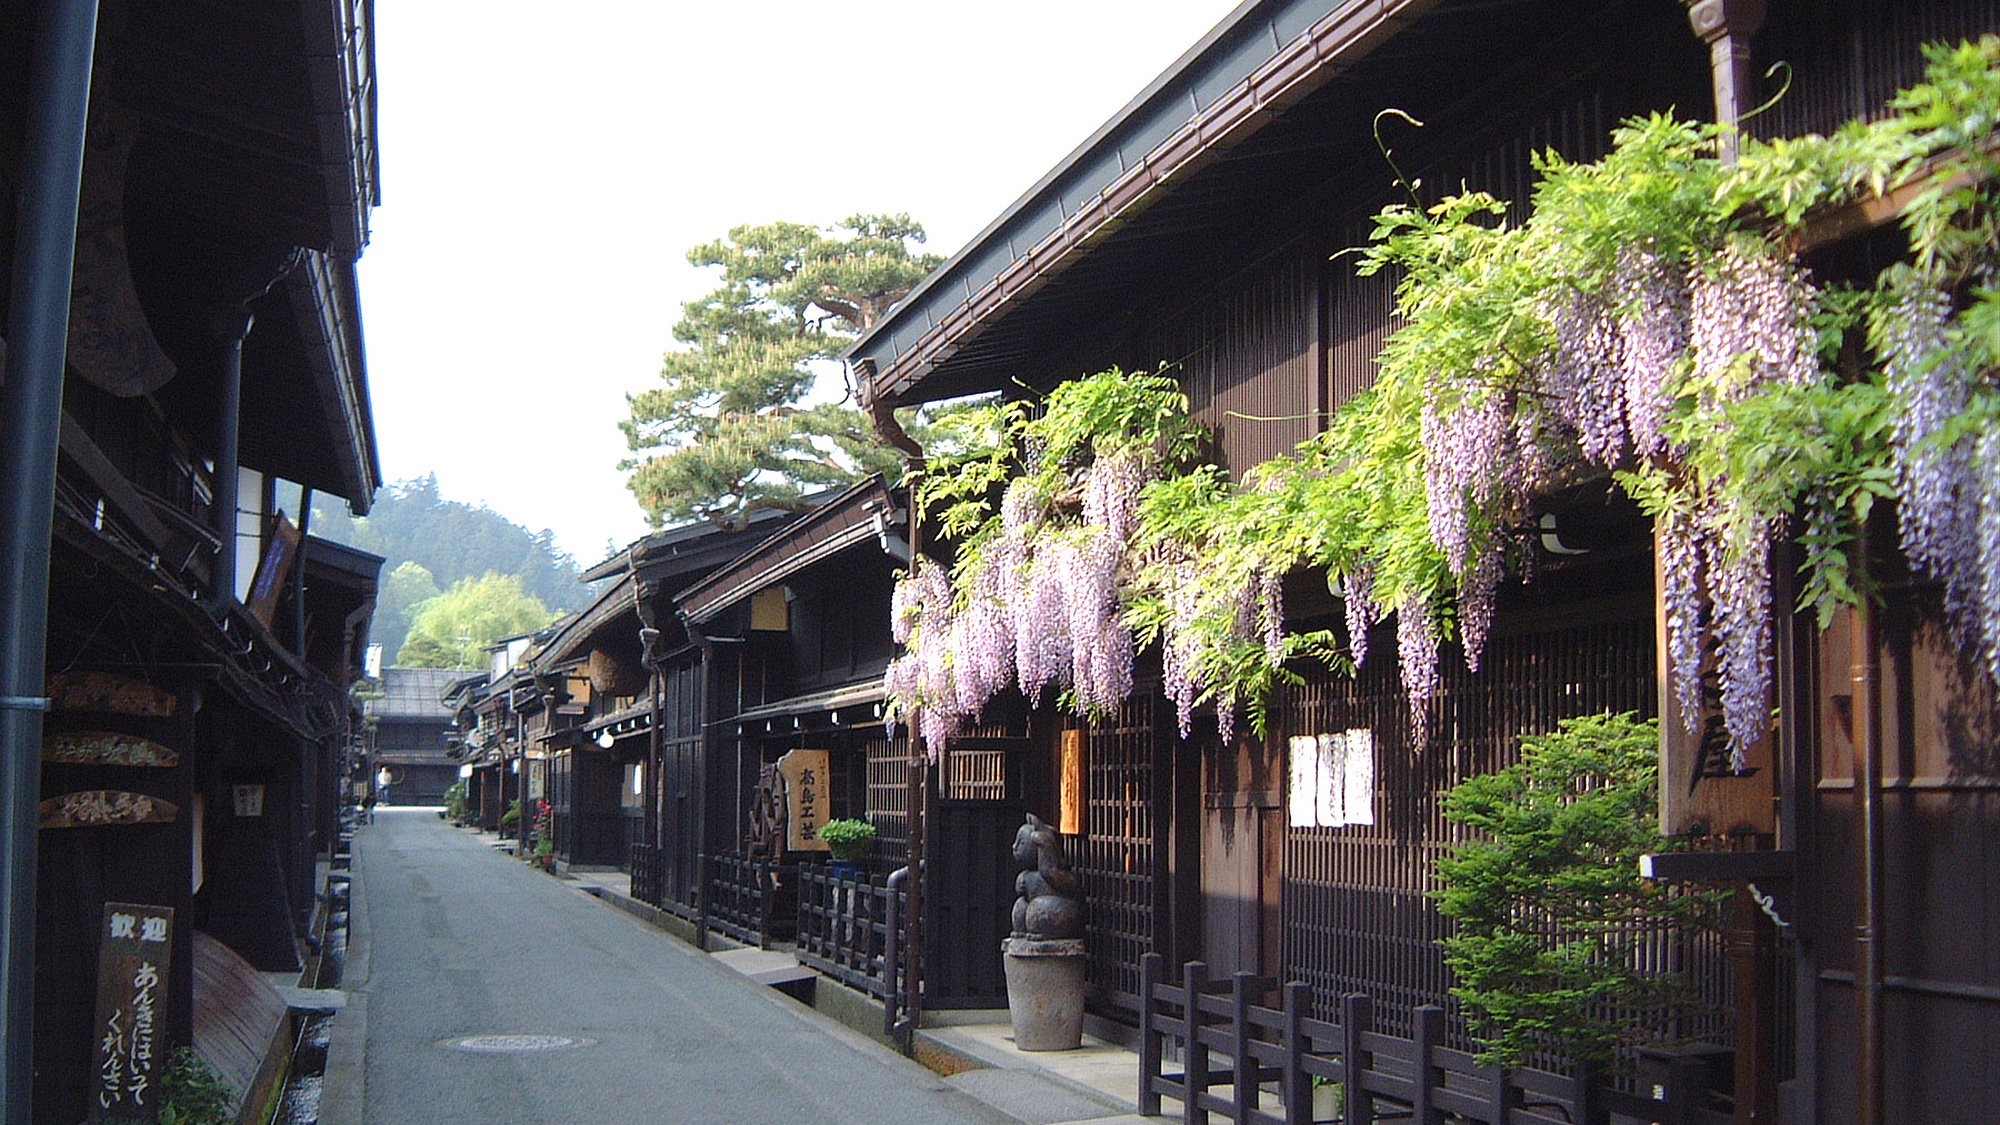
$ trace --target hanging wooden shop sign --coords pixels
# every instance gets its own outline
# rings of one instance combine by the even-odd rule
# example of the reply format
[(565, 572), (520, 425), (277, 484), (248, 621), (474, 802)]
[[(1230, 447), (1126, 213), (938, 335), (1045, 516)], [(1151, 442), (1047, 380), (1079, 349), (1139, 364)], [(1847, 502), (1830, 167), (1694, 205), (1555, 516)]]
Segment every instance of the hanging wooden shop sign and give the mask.
[(1061, 731), (1060, 756), (1060, 778), (1058, 832), (1069, 835), (1081, 835), (1085, 828), (1086, 783), (1086, 730), (1072, 728)]
[(56, 711), (92, 711), (144, 717), (168, 717), (176, 713), (178, 702), (175, 696), (143, 681), (103, 671), (71, 671), (49, 677), (46, 690)]
[(70, 793), (39, 802), (38, 829), (60, 829), (174, 822), (179, 808), (170, 801), (142, 794), (111, 790), (90, 790)]
[[(1689, 721), (1673, 688), (1664, 599), (1656, 596), (1656, 644), (1661, 744), (1659, 781), (1661, 830), (1668, 835), (1729, 836), (1775, 834), (1777, 817), (1774, 758), (1775, 733), (1768, 731), (1744, 750), (1742, 767), (1734, 767), (1722, 709), (1719, 671), (1712, 647), (1705, 653), (1701, 676), (1700, 713)], [(1656, 535), (1656, 591), (1666, 587)], [(1775, 599), (1783, 605), (1782, 591)]]
[(299, 553), (302, 537), (294, 525), (281, 513), (276, 516), (271, 529), (270, 539), (257, 569), (245, 605), (265, 628), (271, 629), (278, 601)]
[(47, 762), (84, 765), (154, 767), (171, 767), (179, 765), (177, 752), (143, 737), (119, 732), (84, 732), (53, 733), (44, 737), (42, 759)]
[(87, 1120), (94, 1123), (158, 1121), (160, 1105), (159, 1077), (168, 1053), (164, 1025), (172, 957), (173, 908), (139, 904), (105, 903), (101, 930), (97, 998), (91, 1037), (95, 1046)]
[(787, 847), (793, 851), (829, 851), (829, 845), (818, 837), (818, 828), (829, 819), (830, 799), (828, 787), (830, 755), (828, 751), (802, 748), (788, 751), (777, 763), (784, 782), (788, 810)]

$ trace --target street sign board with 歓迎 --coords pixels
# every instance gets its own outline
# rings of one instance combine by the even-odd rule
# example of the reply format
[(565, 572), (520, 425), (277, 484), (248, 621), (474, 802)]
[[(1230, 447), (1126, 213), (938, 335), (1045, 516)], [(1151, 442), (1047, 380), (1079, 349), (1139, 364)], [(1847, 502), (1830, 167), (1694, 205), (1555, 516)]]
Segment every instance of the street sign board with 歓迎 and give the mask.
[(160, 1105), (159, 1081), (166, 1054), (165, 1028), (174, 916), (173, 908), (140, 904), (105, 903), (101, 930), (97, 1002), (92, 1034), (95, 1047), (88, 1120), (95, 1123), (158, 1121)]

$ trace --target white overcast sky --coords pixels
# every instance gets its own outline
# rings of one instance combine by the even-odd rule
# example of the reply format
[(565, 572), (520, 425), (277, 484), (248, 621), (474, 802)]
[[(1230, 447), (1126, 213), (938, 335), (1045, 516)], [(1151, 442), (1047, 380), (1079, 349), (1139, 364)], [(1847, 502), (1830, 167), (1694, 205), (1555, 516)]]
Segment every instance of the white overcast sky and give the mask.
[(908, 211), (926, 225), (933, 251), (953, 253), (1226, 15), (1237, 0), (1012, 0), (1004, 5), (932, 0), (855, 0), (842, 4), (788, 0), (589, 0), (563, 5), (497, 0), (474, 6), (417, 0), (376, 5), (382, 195), (360, 271), (371, 390), (384, 476), (389, 482), (435, 472), (445, 498), (486, 505), (532, 530), (547, 528), (586, 566), (647, 529), (619, 471), (626, 394), (654, 380), (682, 302), (713, 288), (712, 277), (686, 264), (685, 249), (749, 221), (831, 222), (859, 211)]

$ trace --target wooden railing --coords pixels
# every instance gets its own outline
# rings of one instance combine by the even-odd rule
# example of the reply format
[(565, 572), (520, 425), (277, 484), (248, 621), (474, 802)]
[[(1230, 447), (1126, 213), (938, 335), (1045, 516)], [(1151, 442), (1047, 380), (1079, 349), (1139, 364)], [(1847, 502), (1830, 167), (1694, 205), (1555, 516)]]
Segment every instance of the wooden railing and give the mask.
[(900, 887), (892, 888), (888, 877), (877, 874), (842, 874), (820, 864), (798, 867), (798, 895), (797, 958), (802, 964), (880, 999), (890, 996), (889, 937), (893, 918), (898, 914), (891, 897), (904, 893)]
[[(1494, 1125), (1606, 1125), (1645, 1122), (1661, 1125), (1728, 1125), (1732, 1116), (1709, 1107), (1707, 1064), (1688, 1058), (1669, 1067), (1653, 1098), (1618, 1089), (1588, 1075), (1482, 1066), (1474, 1055), (1444, 1047), (1445, 1012), (1434, 1005), (1416, 1008), (1410, 1040), (1374, 1032), (1372, 1002), (1364, 995), (1342, 996), (1338, 1023), (1312, 1018), (1311, 986), (1296, 982), (1283, 986), (1279, 1008), (1261, 1006), (1275, 982), (1246, 973), (1211, 981), (1202, 962), (1188, 962), (1180, 985), (1166, 983), (1164, 958), (1150, 953), (1142, 962), (1140, 1113), (1158, 1115), (1163, 1097), (1182, 1102), (1189, 1125), (1207, 1125), (1212, 1114), (1243, 1125), (1309, 1125), (1317, 1120), (1363, 1125), (1392, 1118), (1422, 1125), (1445, 1125), (1446, 1120)], [(1330, 1084), (1342, 1091), (1336, 1117), (1314, 1118), (1312, 1090)], [(1165, 1072), (1166, 1059), (1177, 1055), (1184, 1065), (1178, 1073)]]
[(701, 856), (703, 896), (697, 921), (701, 941), (705, 948), (707, 932), (714, 931), (747, 945), (769, 948), (772, 942), (790, 937), (795, 920), (784, 898), (799, 871), (798, 867), (726, 854)]
[(664, 894), (664, 883), (660, 849), (652, 845), (636, 842), (629, 845), (629, 868), (631, 875), (631, 886), (633, 897), (639, 901), (657, 907), (661, 907)]

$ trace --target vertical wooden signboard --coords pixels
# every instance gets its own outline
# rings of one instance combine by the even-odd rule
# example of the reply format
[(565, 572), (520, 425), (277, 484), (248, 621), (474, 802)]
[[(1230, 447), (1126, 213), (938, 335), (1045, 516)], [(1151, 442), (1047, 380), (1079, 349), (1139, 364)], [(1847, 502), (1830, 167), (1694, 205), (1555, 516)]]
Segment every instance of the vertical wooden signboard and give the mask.
[(1067, 835), (1080, 835), (1085, 831), (1086, 777), (1085, 751), (1086, 743), (1086, 731), (1082, 729), (1067, 729), (1061, 732), (1060, 760), (1059, 831)]
[(98, 987), (93, 1033), (95, 1053), (88, 1121), (102, 1125), (157, 1121), (159, 1110), (159, 1077), (165, 1063), (165, 1013), (171, 964), (174, 911), (169, 907), (107, 902), (101, 927)]
[(793, 851), (828, 851), (830, 846), (818, 837), (818, 829), (829, 817), (828, 773), (830, 756), (828, 751), (802, 748), (788, 751), (777, 763), (784, 780), (788, 811), (787, 848)]
[[(1776, 778), (1773, 735), (1769, 732), (1745, 749), (1743, 768), (1734, 768), (1721, 705), (1719, 676), (1712, 647), (1704, 657), (1700, 697), (1701, 713), (1690, 723), (1673, 689), (1664, 599), (1656, 595), (1656, 646), (1660, 708), (1660, 816), (1662, 831), (1670, 835), (1772, 835), (1776, 829)], [(1656, 591), (1665, 589), (1656, 537)], [(1774, 602), (1786, 605), (1787, 591), (1774, 590)]]

